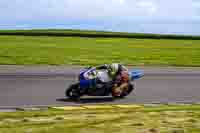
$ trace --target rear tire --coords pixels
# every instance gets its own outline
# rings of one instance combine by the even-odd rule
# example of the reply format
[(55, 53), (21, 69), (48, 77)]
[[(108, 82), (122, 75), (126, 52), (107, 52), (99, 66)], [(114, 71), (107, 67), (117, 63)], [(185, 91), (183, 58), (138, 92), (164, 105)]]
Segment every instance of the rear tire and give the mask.
[(73, 84), (67, 89), (65, 94), (67, 95), (65, 96), (73, 100), (76, 100), (80, 98), (79, 85), (78, 83), (74, 84)]

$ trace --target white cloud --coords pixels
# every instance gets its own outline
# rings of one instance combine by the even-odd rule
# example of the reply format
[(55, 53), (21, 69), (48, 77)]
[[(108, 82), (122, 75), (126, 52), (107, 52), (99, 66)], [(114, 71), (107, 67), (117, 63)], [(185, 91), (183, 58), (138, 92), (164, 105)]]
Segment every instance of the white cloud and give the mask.
[(155, 6), (152, 2), (148, 2), (143, 0), (92, 0), (58, 0), (60, 1), (54, 0), (28, 0), (30, 1), (24, 0), (10, 0), (4, 1), (0, 0), (0, 6), (1, 4), (0, 12), (0, 16), (6, 18), (26, 19), (37, 18), (64, 18), (68, 17), (73, 18), (92, 18), (113, 17), (128, 17), (141, 16), (149, 15), (149, 12), (153, 13), (155, 10)]
[(142, 9), (140, 10), (145, 10), (151, 14), (156, 13), (157, 8), (156, 5), (156, 4), (151, 1), (141, 1), (136, 4)]
[(124, 4), (125, 2), (125, 0), (119, 0), (120, 5), (121, 4)]
[(77, 16), (82, 17), (82, 16), (87, 17), (97, 17), (95, 18), (102, 17), (127, 17), (142, 16), (149, 15), (149, 12), (153, 13), (156, 9), (156, 8), (153, 2), (149, 2), (146, 0), (122, 0), (84, 0), (84, 2), (81, 2), (77, 0), (68, 0), (68, 7), (70, 7), (71, 8), (67, 8), (66, 11), (70, 11), (74, 13), (73, 14), (69, 14), (67, 15), (72, 15), (71, 17), (73, 17), (73, 15)]
[[(100, 21), (104, 23), (113, 23), (110, 25), (124, 25), (127, 23), (136, 23), (147, 24), (148, 27), (153, 23), (162, 25), (171, 24), (179, 24), (183, 26), (186, 23), (196, 23), (200, 21), (200, 4), (199, 0), (0, 0), (0, 26), (8, 23), (17, 24), (17, 22), (40, 23), (40, 22), (47, 23), (59, 23), (59, 22), (63, 24), (67, 22), (80, 21)], [(102, 27), (94, 25), (93, 27)], [(108, 29), (111, 27), (107, 26), (105, 27)], [(76, 23), (77, 27), (80, 25)]]
[(6, 0), (0, 0), (0, 13), (1, 19), (12, 19), (12, 18), (21, 20), (22, 19), (64, 19), (68, 18), (85, 19), (85, 18), (89, 19), (111, 17), (131, 18), (134, 19), (137, 17), (148, 17), (150, 16), (156, 19), (163, 18), (173, 19), (182, 18), (191, 18), (197, 15), (197, 10), (199, 12), (200, 2), (189, 0), (130, 0), (58, 0), (10, 0), (4, 1)]

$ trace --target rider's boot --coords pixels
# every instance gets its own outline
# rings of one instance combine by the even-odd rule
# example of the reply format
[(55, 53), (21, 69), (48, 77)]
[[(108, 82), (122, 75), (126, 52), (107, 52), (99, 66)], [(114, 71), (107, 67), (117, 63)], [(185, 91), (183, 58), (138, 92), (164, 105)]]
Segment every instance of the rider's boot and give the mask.
[(120, 96), (121, 92), (120, 89), (117, 84), (114, 84), (113, 88), (112, 89), (112, 95), (113, 97), (117, 97)]
[(123, 85), (122, 83), (119, 87), (116, 83), (112, 89), (112, 95), (115, 97), (120, 97), (122, 93), (128, 89), (128, 84), (127, 83), (123, 83)]

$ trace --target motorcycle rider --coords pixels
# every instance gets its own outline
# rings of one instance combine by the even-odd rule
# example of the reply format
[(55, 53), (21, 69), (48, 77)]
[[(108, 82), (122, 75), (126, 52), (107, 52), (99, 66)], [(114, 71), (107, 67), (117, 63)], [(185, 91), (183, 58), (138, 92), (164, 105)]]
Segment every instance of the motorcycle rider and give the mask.
[[(120, 95), (124, 88), (127, 88), (128, 84), (127, 86), (128, 77), (125, 79), (121, 79), (125, 73), (128, 73), (128, 69), (124, 66), (120, 64), (116, 63), (111, 63), (113, 64), (106, 64), (99, 66), (95, 67), (84, 74), (84, 77), (87, 79), (95, 79), (96, 85), (93, 83), (93, 86), (97, 87), (95, 86), (99, 85), (104, 84), (103, 81), (100, 80), (97, 76), (97, 72), (92, 70), (95, 70), (93, 69), (100, 70), (107, 70), (108, 74), (108, 75), (112, 80), (113, 84), (112, 91), (112, 95), (116, 97)], [(93, 88), (92, 86), (91, 88)]]
[(127, 85), (128, 80), (128, 76), (126, 76), (128, 72), (128, 69), (124, 66), (121, 64), (115, 63), (111, 63), (113, 64), (105, 64), (101, 66), (95, 68), (98, 70), (105, 69), (108, 71), (108, 75), (109, 75), (113, 82), (112, 93), (112, 95), (116, 97), (119, 96), (120, 96), (121, 92), (128, 87), (128, 83)]

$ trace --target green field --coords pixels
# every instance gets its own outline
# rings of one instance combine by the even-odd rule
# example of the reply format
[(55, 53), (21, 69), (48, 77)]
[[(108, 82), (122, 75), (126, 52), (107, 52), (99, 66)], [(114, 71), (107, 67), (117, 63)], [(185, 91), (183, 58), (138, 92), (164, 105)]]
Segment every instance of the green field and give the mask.
[(6, 113), (0, 113), (0, 133), (64, 133), (126, 133), (200, 133), (200, 105), (155, 105), (153, 106), (148, 106), (140, 108), (118, 109), (120, 108), (112, 109), (96, 109), (74, 110), (59, 110), (53, 109), (38, 111), (28, 111), (24, 112), (22, 111)]
[(118, 62), (123, 63), (127, 65), (140, 65), (177, 66), (200, 66), (200, 40), (181, 40), (159, 39), (142, 39), (120, 38), (96, 38), (74, 37), (33, 36), (6, 36), (2, 35), (0, 38), (0, 64), (6, 64), (29, 65), (40, 64), (61, 65), (65, 64), (82, 65), (95, 65), (105, 63)]

